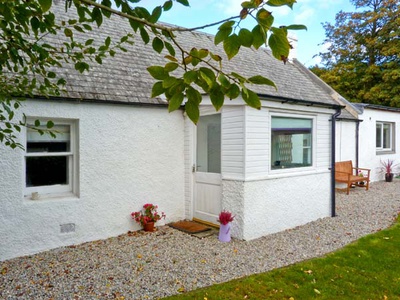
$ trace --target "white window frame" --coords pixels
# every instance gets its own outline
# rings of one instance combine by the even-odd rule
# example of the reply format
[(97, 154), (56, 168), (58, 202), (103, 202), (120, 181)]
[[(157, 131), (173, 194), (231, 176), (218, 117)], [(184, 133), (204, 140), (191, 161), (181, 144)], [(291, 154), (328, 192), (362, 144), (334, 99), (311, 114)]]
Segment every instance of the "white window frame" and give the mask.
[[(34, 124), (34, 120), (39, 119), (42, 124), (46, 124), (48, 120), (52, 120), (56, 126), (61, 125), (66, 125), (70, 127), (70, 147), (69, 151), (63, 152), (35, 152), (27, 153), (27, 144), (28, 138), (26, 129), (25, 147), (26, 147), (24, 158), (24, 195), (29, 196), (36, 192), (38, 193), (40, 197), (45, 196), (49, 196), (61, 194), (76, 194), (77, 170), (77, 122), (73, 120), (56, 119), (52, 118), (47, 119), (39, 118), (28, 118), (28, 124)], [(68, 159), (68, 173), (67, 184), (61, 184), (41, 186), (29, 187), (26, 186), (26, 157), (42, 157), (44, 156), (48, 157), (51, 156), (66, 156)]]
[[(298, 114), (272, 113), (271, 112), (270, 118), (270, 158), (269, 162), (270, 166), (269, 167), (272, 172), (291, 172), (305, 170), (315, 167), (316, 157), (316, 115)], [(304, 146), (304, 148), (311, 148), (311, 164), (308, 166), (302, 166), (290, 168), (272, 168), (272, 133), (273, 129), (272, 124), (272, 119), (275, 117), (279, 117), (293, 119), (304, 119), (311, 120), (311, 145)]]
[[(377, 143), (378, 135), (375, 136), (377, 137), (375, 138), (376, 144), (376, 151), (379, 152), (394, 152), (394, 123), (392, 122), (377, 121), (376, 124), (376, 135), (378, 132), (378, 127), (380, 127), (380, 137), (381, 137), (379, 146)], [(385, 125), (390, 127), (389, 128), (390, 131), (389, 136), (389, 147), (384, 147), (384, 139), (385, 137), (384, 132), (385, 128), (384, 130)]]

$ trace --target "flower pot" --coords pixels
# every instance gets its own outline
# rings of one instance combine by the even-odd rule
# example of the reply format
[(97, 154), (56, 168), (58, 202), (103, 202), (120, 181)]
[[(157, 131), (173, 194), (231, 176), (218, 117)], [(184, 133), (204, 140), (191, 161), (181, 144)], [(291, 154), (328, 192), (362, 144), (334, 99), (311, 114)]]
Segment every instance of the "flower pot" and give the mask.
[(221, 224), (219, 230), (219, 241), (224, 242), (229, 242), (231, 240), (230, 227), (231, 227), (230, 223), (228, 223), (225, 225)]
[(392, 182), (393, 180), (394, 174), (392, 173), (386, 173), (385, 176), (385, 181), (388, 182)]
[(154, 231), (154, 227), (155, 223), (154, 222), (151, 222), (147, 223), (143, 225), (144, 231), (148, 232), (152, 232)]

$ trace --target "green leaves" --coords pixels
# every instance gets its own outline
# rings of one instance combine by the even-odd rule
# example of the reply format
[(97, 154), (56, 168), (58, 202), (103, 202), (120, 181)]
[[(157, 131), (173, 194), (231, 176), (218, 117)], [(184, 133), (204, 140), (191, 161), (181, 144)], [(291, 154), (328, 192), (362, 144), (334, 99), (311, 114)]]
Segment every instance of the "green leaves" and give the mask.
[(148, 71), (152, 77), (158, 80), (163, 80), (169, 76), (168, 74), (163, 67), (159, 66), (152, 66), (147, 68)]
[(152, 12), (151, 16), (149, 20), (152, 23), (156, 23), (159, 19), (162, 13), (162, 7), (160, 6), (158, 6), (154, 8)]
[(166, 11), (170, 10), (171, 9), (173, 5), (173, 1), (171, 0), (169, 0), (165, 2), (163, 6), (163, 10)]
[(287, 30), (284, 28), (272, 28), (272, 34), (269, 38), (268, 43), (272, 51), (273, 56), (278, 59), (283, 61), (286, 62), (288, 55), (289, 57), (290, 45), (287, 38)]
[[(254, 74), (249, 79), (239, 73), (228, 73), (224, 65), (226, 57), (230, 60), (238, 54), (242, 47), (258, 49), (267, 42), (275, 57), (285, 61), (288, 55), (290, 46), (287, 40), (287, 30), (305, 29), (304, 25), (292, 25), (280, 28), (273, 28), (274, 19), (267, 6), (292, 6), (295, 0), (249, 0), (243, 2), (240, 15), (222, 22), (214, 38), (218, 51), (199, 47), (185, 49), (175, 35), (176, 28), (169, 28), (159, 22), (163, 12), (168, 11), (177, 3), (189, 7), (189, 0), (164, 0), (163, 4), (151, 10), (138, 6), (139, 0), (112, 0), (91, 1), (90, 6), (78, 1), (67, 1), (66, 8), (76, 9), (78, 17), (61, 21), (51, 12), (53, 0), (32, 0), (28, 1), (1, 1), (0, 12), (3, 18), (0, 28), (0, 35), (8, 42), (2, 43), (2, 54), (0, 60), (0, 71), (4, 73), (15, 72), (16, 78), (6, 78), (0, 84), (1, 97), (0, 104), (4, 103), (4, 99), (11, 99), (11, 95), (59, 95), (66, 81), (53, 70), (61, 69), (64, 63), (72, 64), (79, 73), (88, 72), (93, 63), (102, 64), (107, 57), (114, 57), (118, 51), (126, 52), (131, 50), (124, 46), (133, 43), (133, 37), (142, 39), (145, 44), (151, 43), (152, 51), (164, 56), (167, 61), (164, 66), (148, 66), (147, 70), (155, 80), (151, 93), (152, 98), (164, 95), (168, 102), (168, 110), (173, 111), (184, 106), (188, 117), (196, 123), (199, 117), (199, 106), (205, 93), (209, 95), (212, 105), (219, 111), (227, 99), (242, 97), (249, 106), (260, 108), (260, 102), (256, 93), (248, 88), (257, 85), (268, 85), (276, 88), (273, 82), (267, 78)], [(131, 25), (132, 32), (121, 36), (85, 39), (85, 33), (92, 30), (93, 24), (101, 28), (114, 13), (112, 3), (116, 6), (118, 11), (129, 17), (126, 21)], [(13, 132), (19, 130), (11, 126), (3, 131), (0, 127), (0, 141), (8, 141), (13, 146)], [(50, 36), (49, 41), (55, 40), (51, 35), (64, 34), (62, 45), (43, 43), (43, 36)], [(12, 106), (7, 106), (8, 110), (0, 110), (0, 119), (15, 117)], [(257, 22), (253, 28), (247, 27), (245, 23), (250, 17)], [(242, 56), (243, 64), (250, 57)], [(30, 72), (36, 75), (32, 77), (26, 75)], [(29, 36), (31, 40), (25, 40), (24, 36)], [(218, 53), (221, 48), (226, 53)]]
[(281, 6), (285, 5), (290, 7), (291, 8), (292, 8), (294, 3), (296, 3), (296, 0), (269, 0), (268, 2), (267, 0), (267, 5), (272, 6)]
[(92, 11), (92, 17), (94, 21), (95, 21), (98, 27), (100, 27), (103, 21), (102, 14), (101, 10), (97, 7), (94, 7)]
[(153, 39), (152, 46), (153, 48), (156, 52), (161, 53), (161, 51), (162, 51), (164, 47), (164, 43), (163, 42), (160, 38), (156, 37)]
[(216, 35), (215, 36), (214, 41), (215, 45), (217, 45), (226, 39), (230, 35), (233, 30), (232, 26), (235, 24), (235, 21), (230, 21), (223, 23), (218, 29), (218, 31)]
[(240, 44), (244, 46), (249, 48), (250, 47), (253, 45), (253, 36), (252, 32), (251, 32), (247, 29), (246, 28), (242, 28), (239, 32), (239, 38)]
[(43, 12), (46, 12), (51, 8), (52, 4), (52, 0), (38, 0), (39, 3), (41, 7)]
[(257, 13), (256, 17), (258, 24), (267, 30), (269, 30), (273, 23), (274, 19), (271, 13), (271, 12), (268, 11), (262, 8)]
[(276, 90), (277, 88), (274, 82), (270, 80), (269, 79), (259, 75), (257, 75), (252, 77), (251, 77), (247, 80), (251, 83), (261, 85), (268, 85), (274, 87)]
[(238, 53), (241, 46), (241, 40), (235, 33), (224, 40), (223, 46), (224, 50), (228, 57), (228, 59), (231, 59), (232, 58)]
[(185, 6), (189, 6), (189, 4), (188, 0), (176, 0), (177, 2)]
[(291, 30), (307, 30), (307, 27), (304, 25), (298, 24), (294, 24), (292, 25), (286, 26), (286, 29)]
[(176, 93), (178, 94), (174, 94), (169, 100), (168, 111), (171, 112), (176, 110), (179, 109), (184, 99), (184, 94), (182, 93)]
[(255, 49), (257, 49), (266, 43), (266, 32), (264, 28), (259, 25), (257, 25), (253, 28), (252, 32), (253, 36), (253, 42), (252, 44)]
[(249, 106), (254, 108), (259, 109), (261, 108), (261, 103), (259, 98), (257, 94), (250, 90), (246, 88), (243, 88), (242, 91), (242, 96), (244, 100)]

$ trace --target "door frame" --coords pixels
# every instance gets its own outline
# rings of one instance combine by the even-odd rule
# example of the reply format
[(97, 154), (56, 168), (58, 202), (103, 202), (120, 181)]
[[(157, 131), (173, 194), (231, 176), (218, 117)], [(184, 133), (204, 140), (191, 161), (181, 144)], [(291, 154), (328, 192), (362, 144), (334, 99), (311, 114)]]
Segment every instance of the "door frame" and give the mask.
[[(192, 187), (191, 196), (192, 200), (191, 207), (191, 212), (192, 219), (204, 223), (211, 225), (218, 226), (217, 217), (213, 215), (211, 219), (209, 218), (206, 220), (196, 217), (196, 206), (198, 186), (197, 185), (196, 175), (200, 175), (200, 179), (199, 177), (198, 180), (203, 181), (207, 173), (211, 175), (210, 181), (212, 181), (212, 184), (219, 184), (221, 187), (221, 191), (219, 197), (219, 201), (222, 208), (222, 165), (220, 173), (197, 172), (197, 130), (198, 130), (197, 126), (193, 126), (192, 135), (192, 145), (193, 149), (191, 157), (192, 169), (192, 174), (191, 183)], [(222, 163), (222, 116), (221, 111), (217, 112), (215, 110), (212, 106), (200, 107), (201, 114), (199, 115), (202, 117), (212, 115), (221, 114), (221, 136), (220, 140), (221, 146), (221, 165)]]

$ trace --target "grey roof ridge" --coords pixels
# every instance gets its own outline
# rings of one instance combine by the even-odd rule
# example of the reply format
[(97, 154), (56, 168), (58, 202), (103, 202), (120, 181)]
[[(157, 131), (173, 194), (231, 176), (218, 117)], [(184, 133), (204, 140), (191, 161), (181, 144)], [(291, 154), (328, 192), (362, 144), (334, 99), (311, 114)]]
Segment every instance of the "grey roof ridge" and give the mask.
[(357, 107), (346, 99), (326, 83), (320, 78), (302, 64), (296, 59), (292, 59), (292, 63), (302, 70), (309, 78), (313, 80), (313, 82), (323, 89), (324, 90), (337, 102), (342, 105), (346, 107), (346, 109), (354, 118), (358, 119), (358, 116), (361, 112), (358, 107)]
[(365, 108), (366, 108), (378, 110), (389, 111), (396, 112), (400, 112), (400, 108), (395, 107), (385, 106), (377, 104), (363, 103), (355, 103), (357, 104), (353, 104), (361, 111), (362, 114)]

